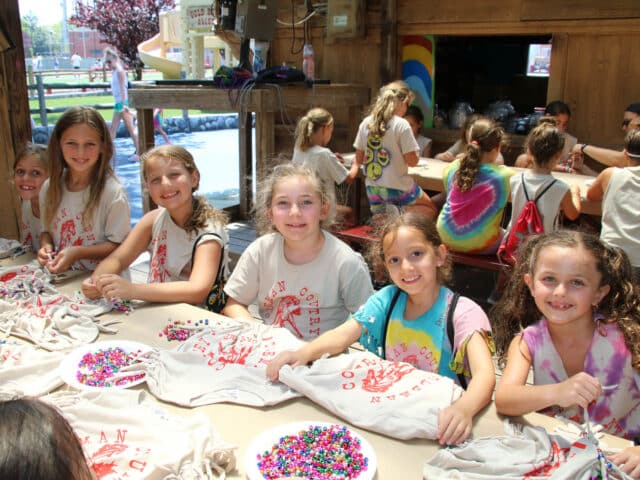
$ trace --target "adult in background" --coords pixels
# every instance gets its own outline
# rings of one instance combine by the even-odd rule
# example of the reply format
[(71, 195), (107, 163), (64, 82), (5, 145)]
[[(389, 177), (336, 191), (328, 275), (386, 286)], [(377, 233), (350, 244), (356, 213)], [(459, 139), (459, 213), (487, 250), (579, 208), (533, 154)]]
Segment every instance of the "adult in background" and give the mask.
[(133, 119), (134, 116), (128, 106), (128, 85), (127, 72), (116, 51), (107, 47), (104, 51), (104, 66), (112, 70), (111, 85), (111, 89), (114, 100), (114, 111), (111, 123), (109, 128), (112, 139), (115, 139), (120, 122), (124, 121), (125, 126), (133, 141), (137, 153), (138, 147), (138, 136), (134, 126)]
[[(575, 145), (572, 152), (577, 155), (587, 155), (600, 163), (609, 166), (623, 167), (627, 165), (625, 157), (624, 151), (618, 151), (594, 146), (589, 144), (584, 143)], [(630, 130), (638, 127), (640, 120), (640, 102), (629, 104), (625, 109), (621, 127), (625, 137)]]

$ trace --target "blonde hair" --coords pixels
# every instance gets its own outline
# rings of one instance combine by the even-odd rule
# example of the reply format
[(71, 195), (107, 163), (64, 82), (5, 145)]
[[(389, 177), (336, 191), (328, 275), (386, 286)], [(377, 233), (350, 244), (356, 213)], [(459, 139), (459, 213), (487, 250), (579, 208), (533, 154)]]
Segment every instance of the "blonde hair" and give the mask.
[(413, 100), (414, 96), (407, 84), (403, 81), (397, 80), (382, 87), (370, 111), (371, 119), (368, 126), (370, 134), (376, 137), (381, 138), (385, 133), (389, 122), (395, 113), (399, 102), (406, 102), (408, 106)]
[(334, 121), (332, 116), (325, 108), (313, 108), (306, 113), (298, 122), (295, 132), (295, 148), (304, 152), (313, 146), (311, 138), (317, 131), (323, 127), (331, 125)]
[(275, 189), (283, 181), (289, 178), (298, 176), (307, 180), (312, 186), (314, 190), (320, 197), (322, 205), (329, 205), (329, 210), (325, 219), (321, 221), (320, 228), (327, 229), (333, 224), (335, 217), (335, 197), (326, 186), (324, 181), (317, 175), (315, 171), (301, 165), (297, 165), (290, 163), (285, 163), (280, 165), (275, 166), (269, 176), (261, 183), (256, 196), (255, 212), (256, 228), (259, 234), (277, 231), (269, 218), (269, 212), (272, 206), (272, 201)]
[[(183, 147), (176, 145), (163, 145), (151, 149), (143, 154), (141, 158), (142, 164), (142, 173), (146, 183), (148, 173), (147, 168), (149, 160), (156, 157), (175, 160), (181, 163), (191, 176), (197, 175), (198, 181), (192, 191), (193, 194), (199, 187), (200, 173), (195, 163), (193, 156)], [(210, 205), (205, 197), (200, 195), (192, 195), (192, 211), (190, 216), (183, 227), (186, 232), (196, 232), (204, 227), (210, 222), (218, 223), (222, 225), (226, 224), (228, 220), (227, 214), (223, 211), (216, 209)]]
[(43, 144), (27, 142), (26, 146), (16, 155), (13, 166), (14, 172), (20, 160), (28, 155), (31, 155), (37, 159), (40, 167), (48, 174), (49, 170), (49, 165), (47, 155), (47, 146)]
[(62, 200), (63, 185), (67, 169), (60, 142), (63, 133), (69, 128), (76, 125), (84, 124), (96, 131), (100, 138), (101, 144), (100, 153), (91, 173), (89, 188), (89, 198), (83, 212), (82, 219), (83, 226), (89, 227), (94, 212), (98, 206), (108, 178), (116, 178), (109, 162), (114, 152), (112, 140), (107, 126), (102, 116), (93, 107), (77, 106), (68, 108), (57, 121), (48, 144), (47, 152), (50, 168), (49, 188), (46, 193), (46, 214), (44, 218), (44, 226), (46, 230), (51, 228), (51, 223), (59, 207)]

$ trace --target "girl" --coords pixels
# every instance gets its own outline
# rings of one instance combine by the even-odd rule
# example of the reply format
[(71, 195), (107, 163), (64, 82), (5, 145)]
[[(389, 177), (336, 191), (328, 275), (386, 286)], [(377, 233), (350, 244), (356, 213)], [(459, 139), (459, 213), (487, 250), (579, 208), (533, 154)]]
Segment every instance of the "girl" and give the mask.
[[(334, 120), (330, 113), (322, 108), (315, 108), (310, 110), (299, 120), (295, 134), (296, 139), (294, 152), (292, 160), (294, 164), (301, 164), (315, 171), (320, 178), (325, 182), (328, 190), (332, 191), (332, 194), (335, 198), (335, 189), (334, 184), (346, 181), (349, 185), (356, 179), (359, 171), (358, 164), (354, 161), (348, 171), (340, 159), (330, 150), (326, 146), (331, 139), (334, 127)], [(347, 225), (354, 225), (356, 221), (353, 209), (347, 206), (338, 204), (336, 208), (337, 216), (341, 222)]]
[(496, 253), (504, 233), (501, 225), (504, 209), (509, 198), (510, 191), (509, 180), (514, 171), (504, 166), (495, 164), (496, 159), (499, 154), (504, 132), (494, 121), (487, 118), (479, 118), (470, 128), (470, 140), (465, 154), (446, 167), (443, 172), (443, 181), (445, 189), (446, 201), (437, 220), (438, 231), (444, 243), (453, 250), (467, 253), (491, 255)]
[[(460, 155), (466, 152), (468, 144), (470, 140), (469, 136), (471, 127), (475, 121), (484, 117), (478, 114), (471, 114), (466, 117), (462, 128), (460, 131), (460, 137), (450, 148), (445, 151), (435, 155), (436, 159), (448, 162), (452, 162), (454, 160)], [(496, 163), (500, 165), (504, 165), (504, 159), (502, 153), (499, 153), (496, 159)]]
[(117, 180), (109, 163), (113, 153), (113, 144), (104, 119), (96, 110), (90, 107), (70, 107), (57, 121), (48, 145), (50, 168), (50, 178), (43, 184), (40, 194), (40, 204), (42, 215), (42, 230), (38, 255), (39, 263), (53, 273), (60, 273), (73, 268), (93, 270), (100, 260), (109, 255), (126, 236), (130, 228), (130, 210), (125, 189)]
[(109, 130), (112, 139), (115, 139), (120, 122), (124, 120), (125, 126), (131, 137), (134, 143), (134, 148), (138, 151), (138, 137), (134, 125), (133, 113), (129, 110), (128, 103), (128, 85), (127, 72), (116, 51), (107, 47), (104, 51), (104, 65), (112, 70), (111, 83), (111, 89), (114, 100), (114, 111)]
[(369, 115), (361, 123), (354, 144), (356, 151), (355, 160), (358, 169), (363, 164), (366, 181), (366, 189), (372, 215), (385, 214), (387, 204), (403, 207), (408, 211), (417, 211), (433, 219), (437, 214), (437, 209), (431, 200), (408, 173), (408, 167), (417, 165), (419, 158), (419, 147), (408, 122), (403, 118), (409, 105), (413, 99), (413, 95), (408, 86), (402, 81), (395, 81), (382, 87)]
[[(620, 249), (607, 247), (595, 236), (578, 231), (564, 230), (530, 238), (516, 267), (507, 290), (495, 308), (493, 322), (499, 359), (506, 364), (495, 398), (497, 410), (505, 415), (519, 415), (539, 410), (552, 415), (562, 414), (580, 423), (590, 420), (601, 424), (608, 433), (633, 439), (640, 435), (640, 303), (633, 285), (631, 267), (627, 257)], [(640, 478), (640, 447), (623, 450), (610, 458), (627, 473)], [(533, 367), (534, 385), (526, 384), (528, 372)], [(586, 408), (590, 419), (584, 418), (579, 407)]]
[(170, 140), (167, 134), (163, 128), (163, 108), (155, 108), (153, 118), (154, 127), (154, 131), (160, 133), (164, 140), (166, 144), (171, 144)]
[(53, 407), (37, 398), (26, 398), (0, 401), (0, 478), (44, 478), (52, 480), (92, 480), (96, 477), (86, 461), (81, 444), (68, 421)]
[[(470, 299), (461, 296), (453, 313), (454, 338), (453, 345), (448, 340), (446, 332), (446, 320), (453, 293), (443, 285), (452, 276), (446, 248), (440, 239), (433, 222), (422, 215), (414, 213), (404, 213), (388, 220), (381, 230), (380, 240), (374, 247), (374, 257), (385, 265), (393, 283), (377, 292), (348, 321), (295, 351), (279, 353), (267, 366), (267, 375), (273, 381), (277, 379), (280, 368), (285, 364), (304, 365), (326, 354), (334, 355), (343, 352), (357, 340), (372, 352), (380, 355), (379, 347), (384, 347), (384, 356), (387, 360), (408, 362), (421, 369), (457, 379), (456, 372), (471, 378), (463, 397), (439, 414), (438, 438), (442, 445), (452, 445), (463, 441), (470, 436), (473, 416), (490, 402), (495, 382), (495, 377), (491, 353), (493, 346), (490, 336), (490, 324), (482, 309)], [(386, 337), (383, 338), (387, 320)]]
[(426, 137), (420, 133), (423, 126), (424, 116), (420, 108), (415, 105), (410, 105), (407, 110), (404, 117), (410, 125), (415, 138), (419, 146), (419, 157), (430, 157), (432, 144), (432, 140), (430, 138)]
[[(83, 293), (90, 298), (104, 296), (110, 299), (136, 299), (154, 302), (183, 302), (202, 305), (217, 276), (218, 265), (226, 266), (226, 259), (222, 258), (223, 250), (227, 243), (225, 228), (226, 218), (223, 213), (210, 207), (205, 198), (193, 195), (199, 185), (200, 175), (191, 154), (180, 146), (167, 145), (154, 148), (143, 155), (142, 173), (151, 199), (160, 207), (145, 214), (120, 246), (100, 264), (90, 278), (84, 281), (82, 287)], [(151, 252), (151, 258), (148, 283), (132, 283), (119, 275), (127, 268), (147, 247)], [(191, 264), (194, 245), (195, 253)]]
[(558, 228), (560, 210), (569, 220), (576, 220), (580, 214), (581, 204), (579, 187), (575, 185), (571, 187), (560, 179), (556, 179), (551, 173), (563, 154), (564, 137), (553, 118), (543, 117), (538, 125), (529, 134), (527, 138), (527, 153), (533, 161), (532, 169), (511, 177), (510, 183), (512, 203), (511, 218), (508, 229), (517, 221), (527, 201), (527, 197), (533, 200), (541, 192), (548, 187), (536, 203), (543, 222), (545, 232), (549, 232)]
[(13, 166), (13, 182), (22, 201), (21, 212), (21, 240), (24, 246), (30, 250), (37, 252), (39, 248), (39, 238), (41, 231), (39, 196), (42, 185), (48, 176), (48, 166), (45, 145), (28, 143), (26, 147), (18, 154)]
[(276, 166), (259, 191), (256, 203), (256, 219), (258, 231), (273, 231), (255, 240), (241, 256), (224, 290), (229, 297), (223, 313), (229, 317), (253, 319), (246, 306), (257, 301), (261, 318), (267, 323), (286, 327), (300, 338), (311, 339), (344, 322), (348, 315), (356, 311), (373, 292), (368, 268), (361, 256), (325, 230), (331, 223), (334, 214), (331, 207), (335, 202), (325, 185), (312, 170), (291, 163)]
[(640, 286), (640, 225), (637, 219), (636, 203), (640, 192), (640, 130), (630, 130), (625, 137), (625, 147), (623, 152), (628, 168), (609, 167), (601, 172), (590, 187), (587, 193), (587, 199), (594, 201), (602, 201), (602, 224), (600, 238), (609, 245), (622, 248), (628, 256), (634, 268), (636, 281)]

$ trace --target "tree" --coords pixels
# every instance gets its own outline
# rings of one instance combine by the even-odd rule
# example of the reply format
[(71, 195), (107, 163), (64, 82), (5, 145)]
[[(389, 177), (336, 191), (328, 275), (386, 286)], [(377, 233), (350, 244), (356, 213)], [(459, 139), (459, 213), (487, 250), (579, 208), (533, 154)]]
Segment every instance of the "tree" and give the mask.
[(175, 0), (79, 0), (76, 6), (76, 12), (69, 20), (72, 25), (88, 27), (99, 32), (103, 40), (117, 49), (124, 61), (135, 69), (135, 79), (141, 80), (143, 64), (139, 57), (137, 48), (138, 44), (150, 38), (159, 32), (159, 18), (160, 12), (175, 7)]
[(49, 46), (47, 30), (38, 24), (38, 18), (31, 12), (22, 17), (21, 24), (23, 35), (23, 39), (26, 49), (26, 53), (33, 55), (44, 54), (49, 53)]

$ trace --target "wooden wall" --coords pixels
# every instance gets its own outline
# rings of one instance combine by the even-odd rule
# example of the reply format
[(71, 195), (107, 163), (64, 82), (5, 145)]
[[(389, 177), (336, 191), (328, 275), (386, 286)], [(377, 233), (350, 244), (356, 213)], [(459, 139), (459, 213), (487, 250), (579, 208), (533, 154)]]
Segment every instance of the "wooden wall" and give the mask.
[[(400, 35), (420, 34), (477, 36), (484, 35), (528, 35), (549, 34), (553, 39), (552, 67), (548, 85), (547, 100), (563, 99), (572, 109), (571, 131), (582, 141), (618, 148), (623, 142), (620, 124), (624, 107), (630, 103), (640, 101), (640, 55), (636, 54), (640, 33), (640, 2), (636, 0), (493, 0), (424, 0), (366, 0), (366, 37), (328, 41), (325, 37), (325, 18), (317, 15), (310, 20), (310, 36), (315, 51), (317, 76), (336, 82), (357, 83), (369, 86), (373, 97), (382, 84), (400, 75), (400, 52), (398, 41)], [(291, 28), (279, 24), (270, 54), (271, 64), (289, 63), (301, 67), (302, 53), (291, 53), (291, 47), (301, 49), (303, 29), (295, 28), (295, 43)], [(291, 18), (291, 0), (279, 0), (278, 19)], [(294, 0), (297, 18), (301, 18), (304, 12), (304, 0)]]
[(21, 26), (17, 0), (3, 0), (3, 5), (0, 11), (0, 34), (10, 43), (9, 48), (0, 52), (0, 186), (0, 237), (9, 238), (18, 238), (19, 232), (18, 220), (19, 216), (19, 206), (18, 199), (11, 184), (12, 170), (16, 152), (23, 147), (31, 137), (31, 131), (22, 39)]

